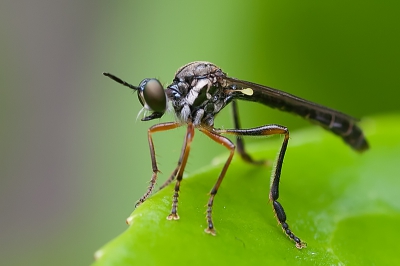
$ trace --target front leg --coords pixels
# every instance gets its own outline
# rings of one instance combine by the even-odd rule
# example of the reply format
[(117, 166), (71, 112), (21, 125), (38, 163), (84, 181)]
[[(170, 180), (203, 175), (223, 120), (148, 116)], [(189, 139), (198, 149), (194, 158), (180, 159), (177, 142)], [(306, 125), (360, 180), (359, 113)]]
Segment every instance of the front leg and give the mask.
[(154, 125), (148, 129), (148, 140), (152, 165), (152, 171), (153, 171), (149, 186), (147, 190), (143, 196), (136, 202), (135, 207), (135, 208), (139, 206), (141, 204), (151, 195), (153, 190), (156, 183), (157, 177), (159, 170), (157, 166), (156, 158), (155, 154), (155, 150), (152, 138), (152, 134), (156, 132), (159, 132), (174, 129), (180, 126), (181, 126), (181, 124), (177, 122), (169, 122), (165, 123), (162, 123)]

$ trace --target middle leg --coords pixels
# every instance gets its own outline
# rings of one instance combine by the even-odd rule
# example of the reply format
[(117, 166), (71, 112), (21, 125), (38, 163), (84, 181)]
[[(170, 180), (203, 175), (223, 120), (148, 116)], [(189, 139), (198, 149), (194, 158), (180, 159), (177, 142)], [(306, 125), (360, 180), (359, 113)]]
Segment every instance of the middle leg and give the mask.
[(172, 181), (174, 176), (176, 175), (176, 181), (174, 189), (174, 193), (173, 197), (171, 213), (167, 216), (168, 221), (169, 220), (178, 220), (179, 216), (177, 212), (178, 205), (178, 201), (180, 186), (181, 181), (183, 177), (183, 173), (186, 165), (190, 150), (190, 148), (194, 135), (194, 125), (190, 122), (189, 121), (187, 128), (187, 130), (185, 138), (180, 157), (178, 164), (176, 168), (171, 176), (167, 181), (170, 180)]
[(205, 134), (213, 140), (218, 143), (229, 149), (230, 154), (219, 176), (217, 181), (213, 187), (210, 192), (210, 197), (207, 206), (207, 211), (206, 218), (208, 227), (205, 230), (205, 232), (210, 234), (215, 235), (216, 233), (212, 219), (212, 209), (215, 195), (216, 195), (229, 166), (234, 155), (235, 149), (235, 145), (227, 138), (222, 136), (211, 129), (202, 127), (198, 129)]

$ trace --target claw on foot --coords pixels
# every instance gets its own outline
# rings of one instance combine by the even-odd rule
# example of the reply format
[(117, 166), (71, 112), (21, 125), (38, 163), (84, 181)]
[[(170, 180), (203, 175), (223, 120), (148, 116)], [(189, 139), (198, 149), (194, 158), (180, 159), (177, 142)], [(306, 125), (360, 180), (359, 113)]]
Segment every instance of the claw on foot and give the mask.
[(213, 228), (206, 228), (204, 231), (209, 234), (213, 235), (214, 237), (216, 234), (216, 230)]
[(136, 202), (134, 207), (135, 209), (140, 206), (143, 202), (144, 201), (140, 201), (140, 200)]
[(303, 242), (296, 242), (296, 248), (300, 249), (305, 248), (307, 247), (307, 243)]
[(179, 220), (179, 218), (180, 218), (178, 214), (174, 213), (176, 214), (172, 214), (171, 212), (171, 214), (167, 216), (167, 220)]

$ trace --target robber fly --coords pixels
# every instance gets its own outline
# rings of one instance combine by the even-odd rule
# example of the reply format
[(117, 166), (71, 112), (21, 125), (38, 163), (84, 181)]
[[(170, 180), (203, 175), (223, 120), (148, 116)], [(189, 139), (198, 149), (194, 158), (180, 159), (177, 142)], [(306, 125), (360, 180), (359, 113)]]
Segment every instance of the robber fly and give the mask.
[[(214, 199), (234, 155), (236, 147), (239, 154), (246, 162), (262, 165), (263, 161), (255, 161), (244, 149), (243, 136), (256, 136), (283, 135), (284, 137), (272, 176), (269, 197), (272, 202), (274, 213), (283, 230), (289, 238), (295, 242), (296, 247), (300, 249), (307, 245), (291, 231), (286, 221), (286, 215), (282, 205), (278, 202), (279, 194), (279, 185), (282, 166), (289, 138), (289, 131), (285, 126), (273, 124), (247, 129), (242, 129), (240, 125), (236, 100), (243, 100), (257, 102), (284, 111), (299, 115), (319, 125), (337, 135), (355, 150), (360, 152), (368, 149), (368, 144), (360, 128), (356, 125), (357, 119), (342, 113), (273, 88), (229, 77), (217, 66), (209, 62), (197, 61), (185, 65), (178, 69), (172, 83), (165, 90), (159, 80), (152, 78), (144, 79), (138, 86), (134, 86), (109, 73), (102, 73), (117, 82), (138, 92), (138, 98), (144, 109), (152, 112), (140, 120), (147, 121), (162, 117), (168, 108), (168, 101), (172, 104), (177, 120), (173, 122), (160, 123), (150, 127), (148, 131), (148, 139), (153, 172), (148, 189), (135, 205), (137, 206), (144, 202), (152, 193), (157, 179), (158, 169), (152, 137), (153, 133), (173, 129), (185, 125), (187, 130), (177, 167), (160, 189), (166, 186), (176, 179), (171, 212), (166, 219), (173, 220), (179, 219), (177, 211), (180, 186), (190, 150), (190, 146), (194, 136), (195, 129), (197, 129), (219, 144), (221, 144), (228, 149), (230, 153), (215, 184), (211, 190), (207, 206), (206, 216), (207, 224), (206, 232), (215, 235), (215, 230), (212, 218), (212, 210)], [(234, 121), (234, 129), (220, 129), (214, 128), (214, 120), (216, 116), (230, 102), (232, 106)], [(229, 139), (223, 135), (231, 135), (236, 136), (237, 147)]]

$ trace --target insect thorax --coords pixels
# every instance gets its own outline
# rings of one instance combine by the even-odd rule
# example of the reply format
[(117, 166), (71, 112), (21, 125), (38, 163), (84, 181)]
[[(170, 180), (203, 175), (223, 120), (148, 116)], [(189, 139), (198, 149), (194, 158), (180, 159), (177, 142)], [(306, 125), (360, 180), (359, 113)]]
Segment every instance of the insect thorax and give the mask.
[(186, 123), (190, 121), (196, 126), (201, 125), (213, 126), (215, 115), (230, 102), (231, 98), (225, 89), (223, 78), (225, 75), (219, 68), (212, 64), (207, 62), (195, 62), (185, 66), (178, 70), (172, 84), (168, 86), (166, 92), (170, 101), (171, 101), (178, 119), (183, 123)]

